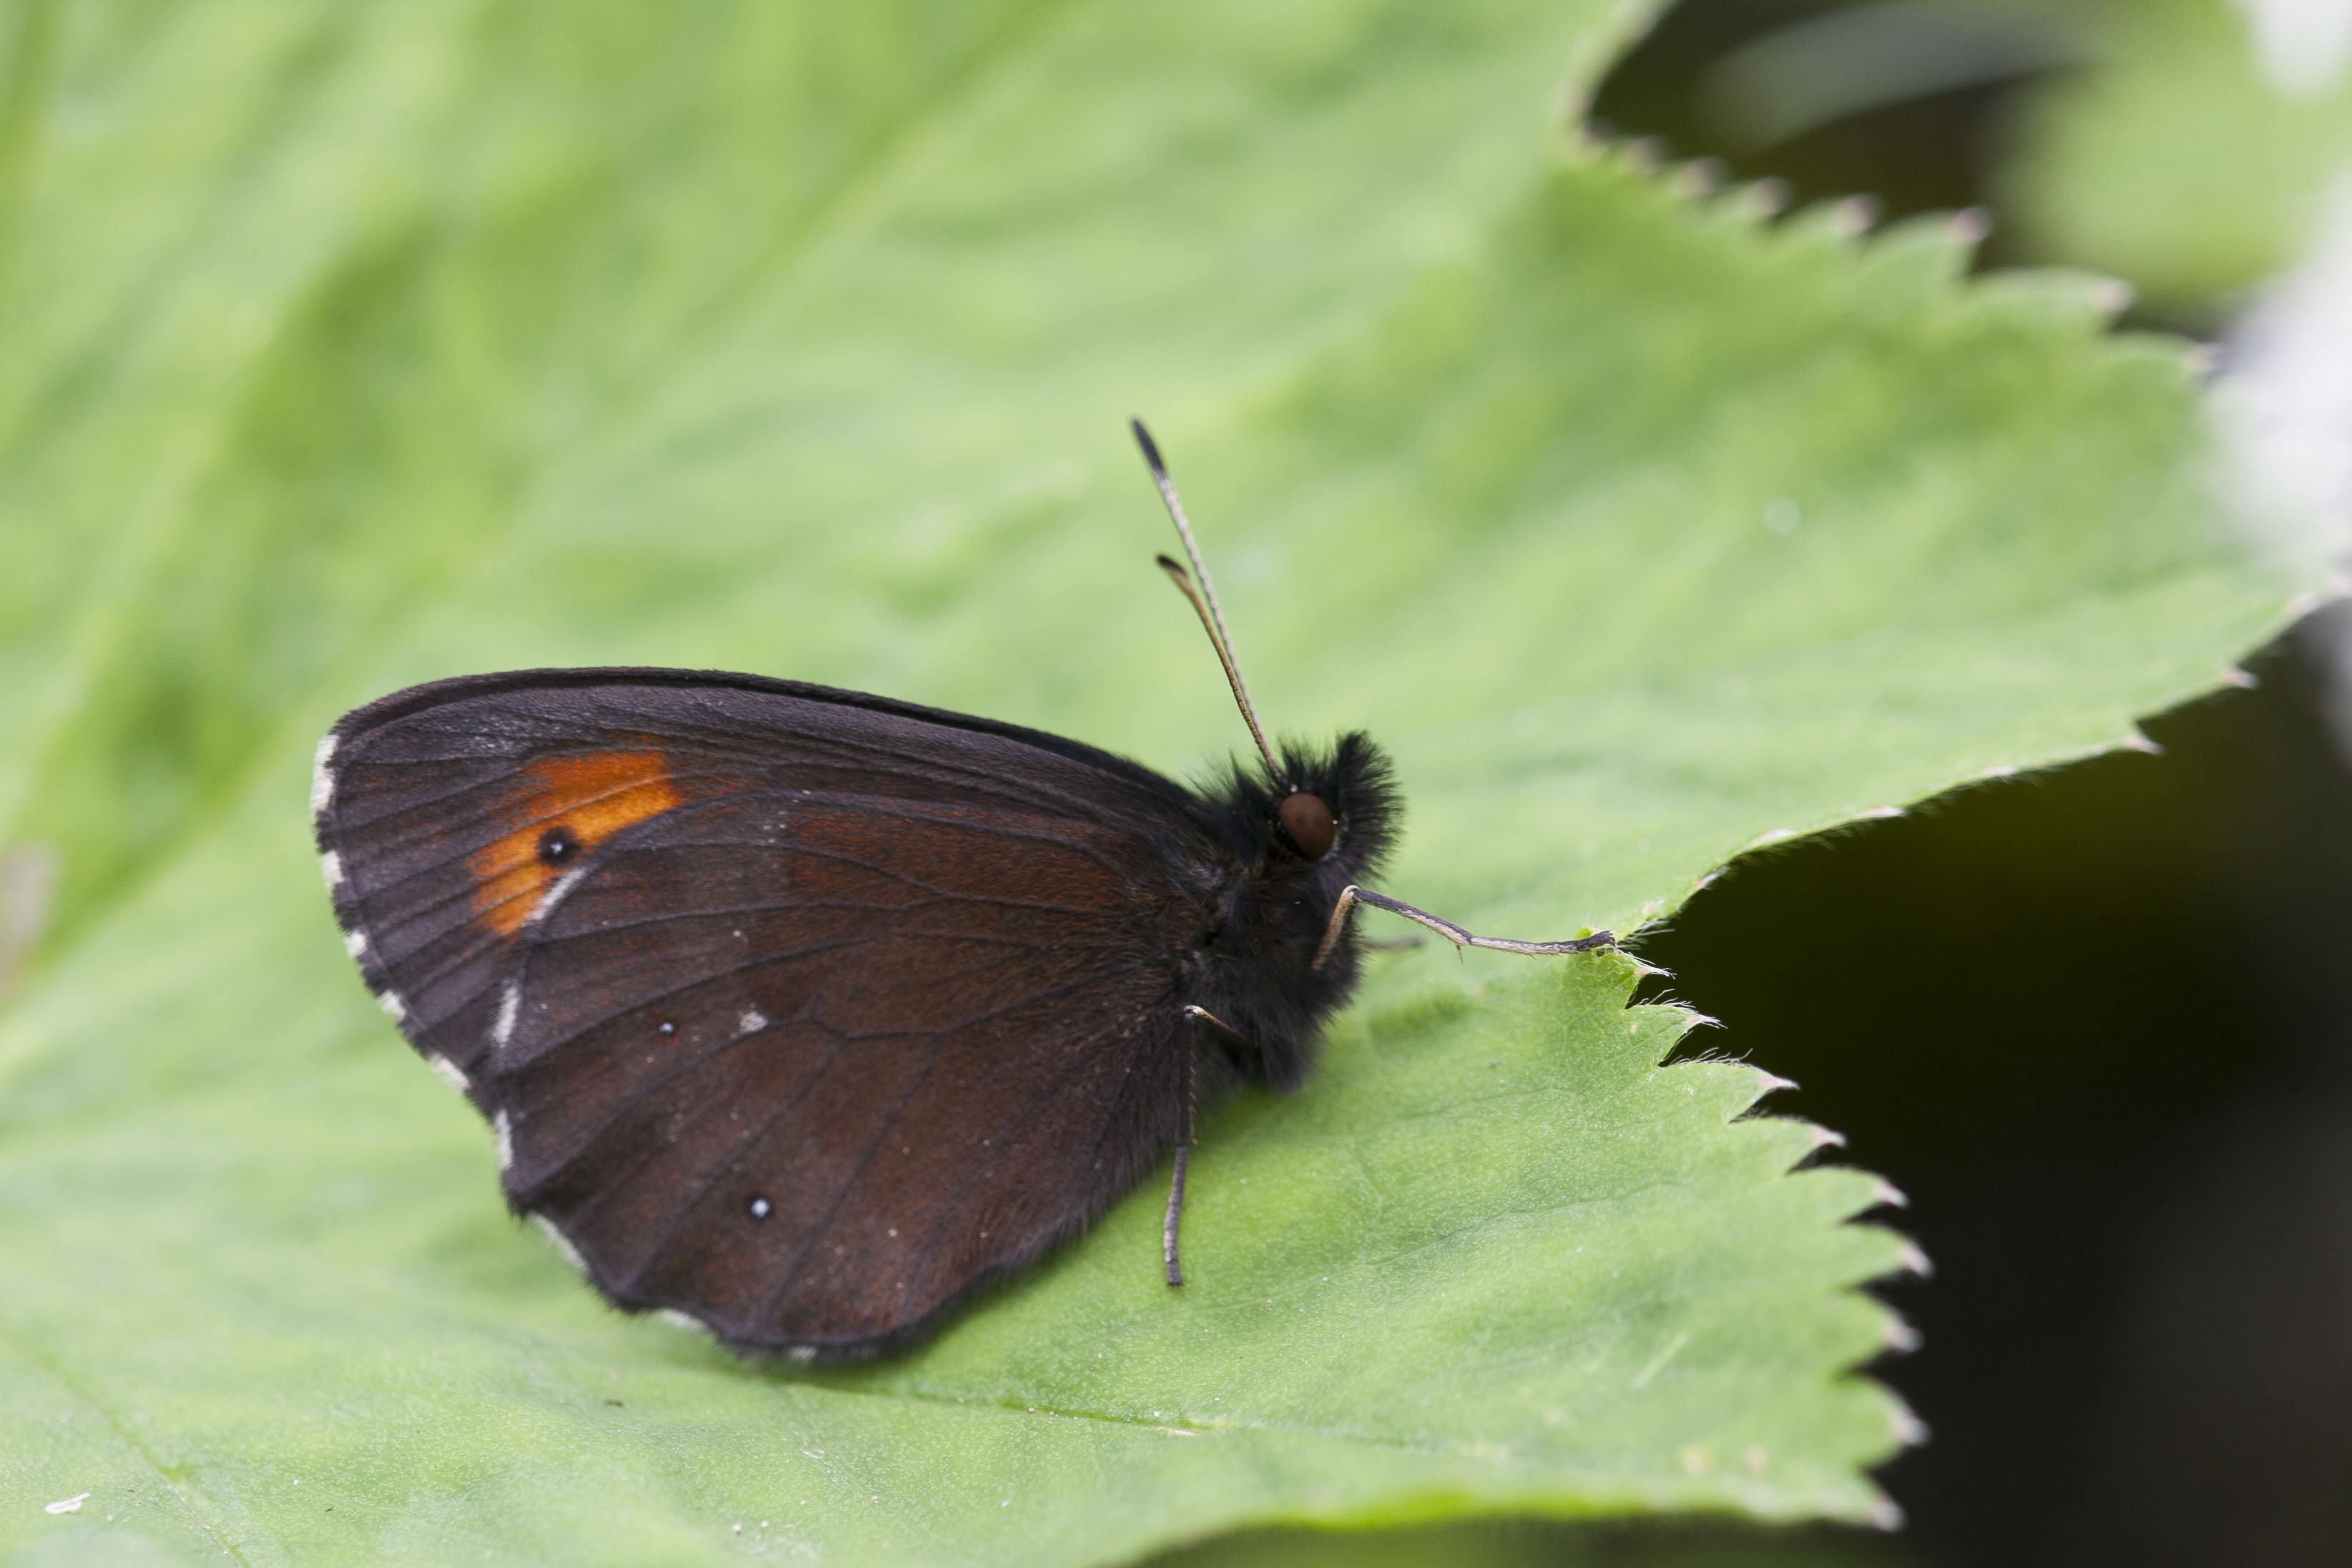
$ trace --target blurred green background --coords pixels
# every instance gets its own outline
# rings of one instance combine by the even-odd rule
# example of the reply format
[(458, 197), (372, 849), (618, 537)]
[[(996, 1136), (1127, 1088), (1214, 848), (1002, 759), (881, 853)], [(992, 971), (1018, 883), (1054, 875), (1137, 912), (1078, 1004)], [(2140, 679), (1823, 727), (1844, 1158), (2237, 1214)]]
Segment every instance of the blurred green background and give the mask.
[[(2352, 781), (2329, 734), (2329, 671), (2347, 627), (2328, 610), (2248, 664), (2257, 683), (2147, 722), (2162, 754), (2120, 753), (2045, 775), (1966, 790), (1904, 818), (1748, 857), (1644, 946), (1679, 978), (1651, 986), (1729, 1023), (1728, 1049), (1803, 1086), (1774, 1105), (1846, 1133), (1845, 1161), (1886, 1174), (1913, 1197), (1904, 1223), (1941, 1267), (1936, 1279), (1886, 1289), (1926, 1345), (1872, 1369), (1927, 1416), (1935, 1436), (1881, 1473), (1910, 1522), (1899, 1536), (1822, 1527), (1485, 1525), (1359, 1534), (1269, 1533), (1204, 1542), (1166, 1561), (1211, 1563), (2352, 1563)], [(2307, 244), (2352, 146), (2352, 75), (2326, 72), (2326, 38), (2265, 46), (2242, 9), (2220, 0), (1884, 0), (1868, 5), (1696, 0), (1671, 8), (1602, 84), (1592, 115), (1605, 136), (1650, 139), (1662, 160), (1711, 159), (1719, 177), (1780, 182), (1789, 207), (1864, 195), (1886, 216), (1971, 207), (1990, 226), (1979, 267), (2079, 266), (2119, 279), (2135, 299), (2124, 324), (2204, 338), (2224, 360), (2231, 324)], [(901, 657), (886, 616), (861, 620), (803, 580), (787, 614), (843, 616), (867, 666)], [(774, 584), (741, 584), (702, 562), (714, 623), (775, 612)], [(343, 434), (296, 374), (279, 410), (325, 454)], [(400, 535), (415, 519), (372, 515), (370, 494), (296, 498)], [(176, 737), (229, 777), (244, 763), (241, 735)], [(961, 563), (940, 560), (898, 584), (910, 618)], [(524, 325), (579, 300), (497, 300), (486, 315)], [(25, 143), (15, 123), (0, 125), (0, 191)], [(12, 908), (27, 903), (40, 866), (12, 861)], [(451, 405), (431, 442), (465, 440), (469, 410)], [(1230, 724), (1207, 686), (1182, 722)], [(647, 187), (667, 178), (656, 126), (644, 142)], [(545, 217), (551, 256), (568, 244), (558, 203)], [(1024, 613), (1022, 637), (1047, 643), (1045, 616)], [(370, 106), (349, 106), (354, 139), (365, 142)], [(1083, 583), (1094, 562), (1041, 566)], [(431, 570), (397, 593), (429, 599)], [(10, 17), (30, 37), (45, 9)]]
[[(1677, 973), (1672, 993), (1729, 1022), (1747, 1058), (1801, 1081), (1790, 1105), (1851, 1137), (1842, 1157), (1888, 1174), (1914, 1199), (1905, 1221), (1938, 1264), (1937, 1278), (1886, 1292), (1924, 1332), (1923, 1349), (1874, 1369), (1929, 1419), (1933, 1439), (1879, 1472), (1910, 1521), (1893, 1540), (1840, 1531), (1495, 1530), (1390, 1542), (1391, 1559), (1294, 1536), (1203, 1551), (1202, 1564), (1394, 1561), (1516, 1563), (2338, 1564), (2352, 1562), (2352, 778), (2331, 720), (2344, 700), (2331, 682), (2352, 618), (2327, 607), (2247, 665), (2259, 681), (2149, 721), (2160, 755), (2126, 754), (1957, 794), (1907, 818), (1748, 858), (1644, 950)], [(2273, 47), (2301, 47), (2309, 80), (2274, 82), (2249, 11), (2217, 0), (1835, 5), (1795, 0), (1685, 0), (1603, 83), (1594, 114), (1613, 134), (1655, 138), (1663, 157), (1716, 159), (1730, 178), (1782, 180), (1794, 205), (1864, 193), (1886, 215), (1977, 207), (1990, 224), (1980, 266), (2086, 266), (2134, 289), (2125, 325), (2203, 337), (2227, 363), (2231, 325), (2313, 238), (2332, 184), (2352, 171), (2352, 71), (2326, 72), (2327, 5), (2301, 7), (2317, 31), (2274, 33)], [(1841, 961), (1832, 995), (1772, 961), (1792, 931)]]

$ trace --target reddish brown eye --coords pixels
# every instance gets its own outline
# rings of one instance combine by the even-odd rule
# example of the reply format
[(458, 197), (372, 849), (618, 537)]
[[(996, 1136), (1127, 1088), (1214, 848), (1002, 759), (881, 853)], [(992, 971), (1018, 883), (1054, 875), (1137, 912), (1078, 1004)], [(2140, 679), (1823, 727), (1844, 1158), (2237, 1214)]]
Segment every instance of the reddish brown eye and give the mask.
[(1312, 794), (1296, 791), (1278, 804), (1277, 814), (1291, 837), (1308, 859), (1319, 859), (1330, 850), (1336, 838), (1335, 820), (1326, 802)]

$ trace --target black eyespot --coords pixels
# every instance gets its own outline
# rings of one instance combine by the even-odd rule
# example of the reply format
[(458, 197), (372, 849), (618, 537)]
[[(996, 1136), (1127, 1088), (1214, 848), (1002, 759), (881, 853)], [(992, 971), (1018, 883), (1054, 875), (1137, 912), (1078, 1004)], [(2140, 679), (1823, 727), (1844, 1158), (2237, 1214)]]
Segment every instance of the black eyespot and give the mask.
[(765, 1195), (755, 1194), (747, 1203), (747, 1211), (751, 1217), (756, 1221), (763, 1221), (772, 1214), (772, 1205)]
[(541, 862), (551, 866), (562, 863), (571, 858), (579, 848), (579, 839), (568, 826), (559, 825), (549, 828), (541, 835), (537, 847), (537, 857)]
[(1320, 797), (1302, 791), (1290, 794), (1277, 805), (1277, 816), (1302, 854), (1308, 859), (1321, 859), (1332, 847), (1337, 837), (1336, 824), (1329, 807)]
[(673, 1037), (677, 1032), (677, 1026), (674, 1021), (665, 1019), (656, 1026), (656, 1033), (665, 1037)]

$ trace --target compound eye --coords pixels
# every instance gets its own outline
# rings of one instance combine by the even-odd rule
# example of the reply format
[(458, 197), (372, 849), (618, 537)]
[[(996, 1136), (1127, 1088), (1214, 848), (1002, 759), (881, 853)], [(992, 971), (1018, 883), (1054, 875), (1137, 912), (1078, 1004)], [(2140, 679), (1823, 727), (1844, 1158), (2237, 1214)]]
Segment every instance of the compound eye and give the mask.
[(1330, 808), (1322, 799), (1307, 792), (1295, 792), (1280, 801), (1276, 815), (1299, 849), (1309, 859), (1320, 859), (1332, 848), (1336, 837), (1336, 826)]

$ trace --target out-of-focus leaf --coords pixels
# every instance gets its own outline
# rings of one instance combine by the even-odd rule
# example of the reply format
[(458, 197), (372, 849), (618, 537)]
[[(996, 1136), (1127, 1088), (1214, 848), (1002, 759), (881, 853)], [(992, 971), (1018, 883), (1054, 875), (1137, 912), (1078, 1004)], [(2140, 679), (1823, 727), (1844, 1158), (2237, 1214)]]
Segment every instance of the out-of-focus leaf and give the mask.
[(2017, 243), (2034, 254), (2129, 280), (2151, 309), (2215, 325), (2250, 289), (2290, 261), (2309, 240), (2331, 188), (2352, 175), (2352, 68), (2306, 83), (2282, 80), (2276, 61), (2267, 69), (2242, 7), (2219, 0), (2131, 0), (2069, 7), (2095, 53), (2090, 68), (2037, 91), (2015, 133), (2013, 160), (2001, 176), (2003, 205), (2018, 226)]
[[(121, 1516), (16, 1514), (0, 1540), (92, 1562), (132, 1536), (163, 1555), (646, 1563), (747, 1552), (839, 1561), (1102, 1562), (1241, 1524), (1707, 1508), (1858, 1519), (1908, 1417), (1853, 1369), (1895, 1332), (1853, 1285), (1911, 1260), (1896, 1237), (1843, 1221), (1885, 1194), (1858, 1173), (1792, 1169), (1820, 1136), (1745, 1113), (1767, 1084), (1735, 1064), (1658, 1068), (1686, 1016), (1626, 1005), (1627, 962), (1389, 957), (1300, 1096), (1238, 1101), (1204, 1131), (1181, 1296), (1158, 1282), (1156, 1192), (909, 1357), (818, 1375), (744, 1366), (658, 1323), (614, 1318), (500, 1211), (487, 1135), (406, 1052), (348, 973), (310, 862), (302, 805), (310, 742), (340, 709), (413, 679), (571, 661), (735, 666), (831, 681), (1057, 729), (1185, 771), (1239, 738), (1195, 626), (1148, 564), (1164, 530), (1119, 421), (1154, 416), (1202, 525), (1256, 692), (1279, 729), (1368, 725), (1399, 757), (1412, 825), (1390, 887), (1476, 925), (1541, 937), (1667, 910), (1741, 846), (2122, 742), (2134, 716), (2210, 686), (2311, 574), (2219, 531), (2204, 500), (2191, 379), (2170, 348), (2105, 339), (2092, 293), (2059, 279), (1963, 287), (1960, 241), (1932, 224), (1860, 244), (1827, 218), (1762, 229), (1738, 197), (1699, 202), (1544, 131), (1560, 80), (1586, 82), (1625, 19), (1614, 8), (1325, 4), (1284, 7), (782, 8), (231, 7), (52, 16), (9, 310), (29, 347), (5, 363), (6, 520), (56, 587), (8, 606), (0, 657), (29, 700), (4, 721), (16, 835), (60, 847), (64, 921), (0, 1027), (0, 1349), (40, 1436), (0, 1444), (13, 1494), (123, 1489)], [(1833, 959), (1790, 931), (1788, 963), (1834, 990)]]

